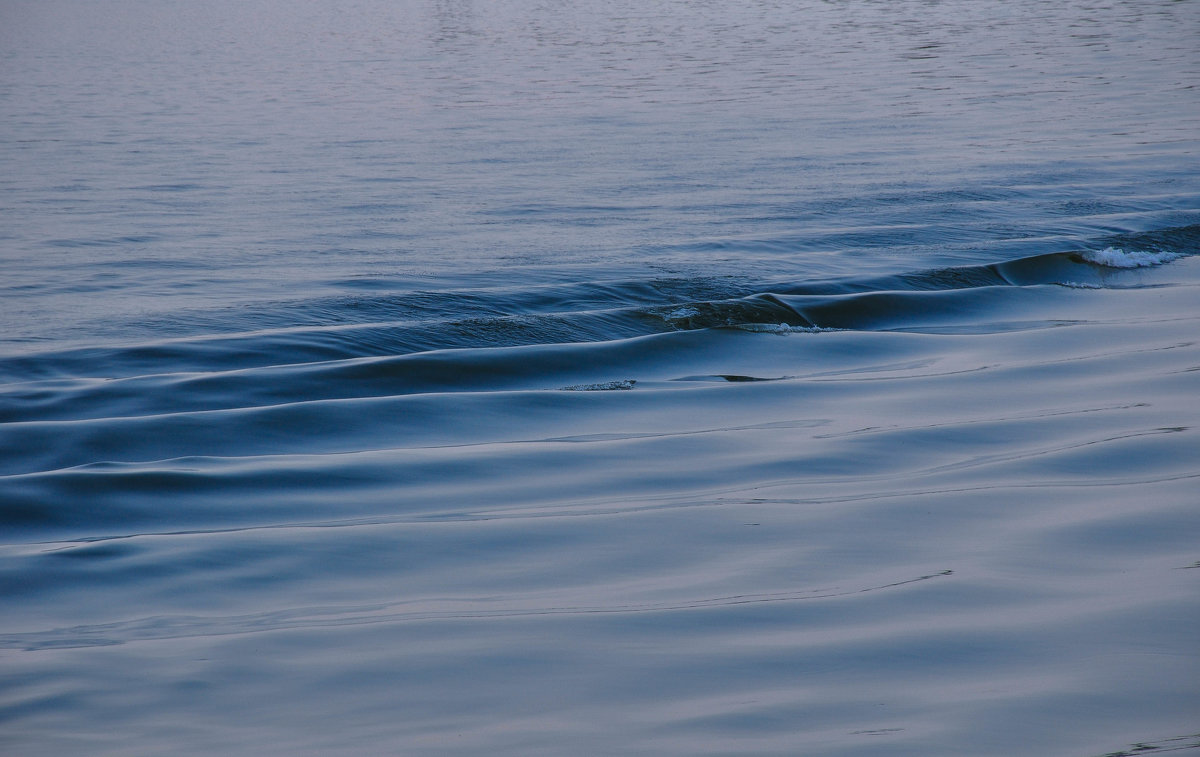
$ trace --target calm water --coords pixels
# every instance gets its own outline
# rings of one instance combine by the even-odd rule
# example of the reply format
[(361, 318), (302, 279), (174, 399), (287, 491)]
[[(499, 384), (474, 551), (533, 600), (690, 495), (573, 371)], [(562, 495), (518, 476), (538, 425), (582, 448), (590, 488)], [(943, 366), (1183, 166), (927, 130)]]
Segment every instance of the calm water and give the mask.
[(1086, 757), (1200, 751), (1200, 2), (1153, 1), (631, 2), (0, 0), (0, 750), (9, 755), (952, 755)]

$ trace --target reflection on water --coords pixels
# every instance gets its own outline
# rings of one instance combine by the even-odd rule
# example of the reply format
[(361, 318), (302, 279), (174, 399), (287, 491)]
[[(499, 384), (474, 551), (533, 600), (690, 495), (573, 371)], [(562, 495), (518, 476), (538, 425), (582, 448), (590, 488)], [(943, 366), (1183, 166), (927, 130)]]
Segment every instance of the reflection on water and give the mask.
[(1112, 755), (1195, 752), (1196, 644), (1197, 325), (1200, 248), (1196, 12), (1192, 3), (870, 2), (610, 3), (577, 7), (530, 1), (160, 3), (51, 1), (0, 10), (0, 175), (0, 293), (0, 584), (8, 610), (0, 624), (0, 742), (6, 754), (531, 754)]

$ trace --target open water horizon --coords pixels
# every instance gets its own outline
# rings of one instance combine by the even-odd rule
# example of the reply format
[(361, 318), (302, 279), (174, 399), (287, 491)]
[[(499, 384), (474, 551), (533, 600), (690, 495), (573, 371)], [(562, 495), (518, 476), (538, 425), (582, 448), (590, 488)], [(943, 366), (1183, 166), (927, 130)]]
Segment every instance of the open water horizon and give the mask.
[(1200, 4), (1188, 2), (898, 0), (562, 3), (510, 0), (173, 2), (169, 0), (0, 0), (0, 751), (12, 755), (568, 754), (1127, 757), (1134, 754), (1200, 754), (1200, 346)]

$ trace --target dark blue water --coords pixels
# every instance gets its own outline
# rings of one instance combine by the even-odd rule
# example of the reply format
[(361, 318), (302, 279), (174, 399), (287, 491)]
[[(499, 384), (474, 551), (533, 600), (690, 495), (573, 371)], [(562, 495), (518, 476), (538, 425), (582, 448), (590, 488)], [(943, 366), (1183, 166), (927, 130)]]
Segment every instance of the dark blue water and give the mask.
[(0, 0), (0, 750), (9, 755), (237, 754), (1075, 756), (1200, 752), (1200, 4), (1184, 1), (612, 2), (328, 1)]

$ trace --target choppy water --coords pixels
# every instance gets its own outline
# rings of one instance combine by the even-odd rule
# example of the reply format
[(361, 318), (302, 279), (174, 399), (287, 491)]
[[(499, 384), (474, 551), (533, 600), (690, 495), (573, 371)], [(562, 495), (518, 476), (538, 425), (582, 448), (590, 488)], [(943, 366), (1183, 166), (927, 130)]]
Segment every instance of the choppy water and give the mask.
[(1200, 137), (1200, 4), (1193, 2), (607, 2), (228, 2), (0, 1), (0, 746), (7, 755), (195, 754), (1112, 755), (1200, 752)]

